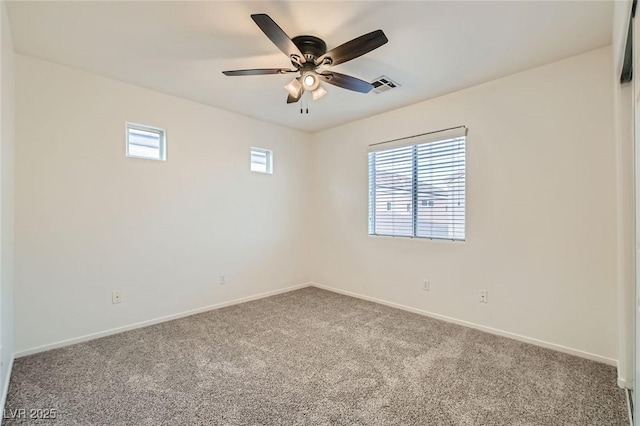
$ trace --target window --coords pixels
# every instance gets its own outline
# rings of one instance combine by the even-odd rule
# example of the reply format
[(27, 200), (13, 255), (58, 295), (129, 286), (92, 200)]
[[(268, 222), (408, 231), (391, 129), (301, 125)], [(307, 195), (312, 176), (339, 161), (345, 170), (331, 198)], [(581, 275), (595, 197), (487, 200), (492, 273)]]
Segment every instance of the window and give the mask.
[(126, 156), (131, 157), (166, 161), (166, 137), (165, 130), (148, 126), (126, 123)]
[[(461, 127), (440, 132), (370, 146), (369, 153), (369, 235), (376, 235), (414, 237), (436, 239), (465, 240), (465, 156), (466, 128)], [(389, 209), (392, 204), (406, 205), (406, 209)]]
[(266, 149), (251, 147), (251, 171), (256, 172), (272, 174), (273, 172), (273, 155), (272, 151)]

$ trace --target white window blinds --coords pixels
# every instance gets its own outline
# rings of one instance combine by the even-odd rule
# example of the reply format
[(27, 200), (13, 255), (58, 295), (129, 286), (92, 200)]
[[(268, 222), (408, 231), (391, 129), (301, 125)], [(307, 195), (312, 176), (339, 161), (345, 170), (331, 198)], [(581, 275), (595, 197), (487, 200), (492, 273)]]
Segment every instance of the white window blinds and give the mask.
[(272, 151), (266, 149), (253, 147), (251, 149), (251, 157), (250, 170), (253, 172), (259, 172), (263, 173), (272, 174), (273, 172), (273, 155)]
[(436, 239), (465, 240), (465, 151), (466, 127), (460, 127), (370, 146), (369, 153), (369, 234), (374, 235), (414, 237)]
[(126, 156), (131, 157), (166, 161), (166, 135), (165, 130), (148, 126), (130, 123), (126, 123)]

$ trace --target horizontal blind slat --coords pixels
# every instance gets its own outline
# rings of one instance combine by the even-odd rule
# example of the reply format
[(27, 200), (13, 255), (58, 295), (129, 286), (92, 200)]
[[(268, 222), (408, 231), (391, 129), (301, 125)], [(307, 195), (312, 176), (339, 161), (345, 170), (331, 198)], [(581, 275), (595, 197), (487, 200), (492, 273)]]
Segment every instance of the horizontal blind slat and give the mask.
[(465, 240), (465, 172), (466, 166), (465, 137), (459, 137), (390, 149), (369, 152), (369, 183), (370, 187), (369, 208), (370, 223), (369, 230), (370, 235), (382, 235), (452, 240)]

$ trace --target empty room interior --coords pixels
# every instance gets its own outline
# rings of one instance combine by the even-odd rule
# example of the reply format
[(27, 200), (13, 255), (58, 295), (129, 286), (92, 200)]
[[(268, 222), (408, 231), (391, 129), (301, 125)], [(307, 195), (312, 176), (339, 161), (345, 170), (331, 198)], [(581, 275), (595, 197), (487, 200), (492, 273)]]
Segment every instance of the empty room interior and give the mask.
[(638, 301), (640, 230), (640, 93), (635, 64), (640, 58), (640, 31), (634, 1), (228, 1), (1, 1), (0, 6), (0, 393), (3, 425), (640, 425), (640, 314)]

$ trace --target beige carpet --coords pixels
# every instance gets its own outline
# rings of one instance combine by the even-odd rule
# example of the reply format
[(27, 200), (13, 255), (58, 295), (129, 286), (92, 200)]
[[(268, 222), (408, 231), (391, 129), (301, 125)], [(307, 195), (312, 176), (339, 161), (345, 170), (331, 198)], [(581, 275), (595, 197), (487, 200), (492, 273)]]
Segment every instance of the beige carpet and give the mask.
[[(56, 408), (59, 418), (37, 424), (78, 425), (532, 425), (628, 425), (624, 392), (616, 386), (616, 371), (612, 367), (380, 305), (312, 288), (292, 292), (23, 358), (15, 362), (5, 414), (14, 409)], [(5, 424), (36, 424), (28, 420), (5, 420)]]

